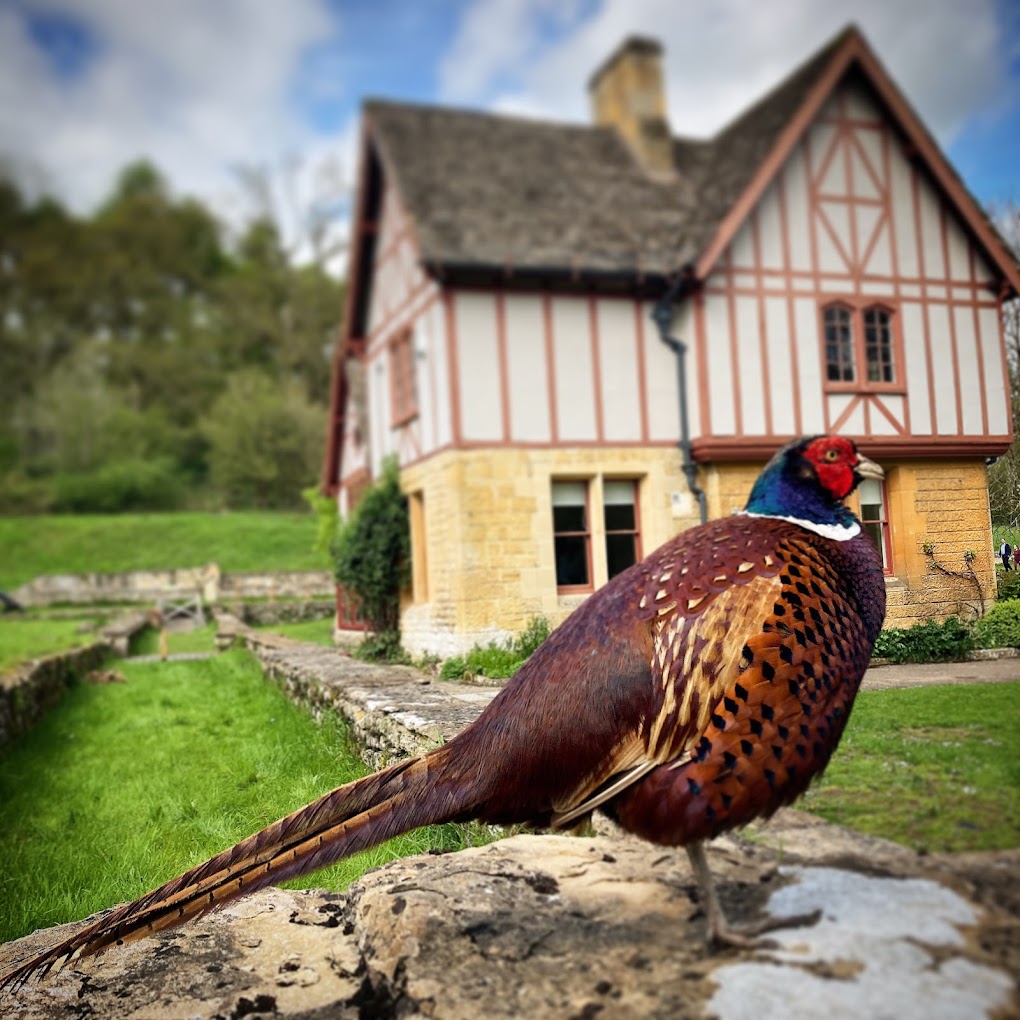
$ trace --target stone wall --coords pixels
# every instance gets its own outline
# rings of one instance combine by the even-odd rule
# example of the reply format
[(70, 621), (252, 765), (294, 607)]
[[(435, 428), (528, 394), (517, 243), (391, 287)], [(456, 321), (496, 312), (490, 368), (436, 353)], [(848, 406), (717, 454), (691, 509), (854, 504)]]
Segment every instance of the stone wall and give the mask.
[(111, 643), (104, 639), (84, 647), (50, 655), (27, 662), (8, 672), (0, 673), (0, 747), (25, 731), (48, 710), (58, 704), (64, 691), (76, 678), (100, 666), (111, 650)]
[(334, 596), (335, 582), (330, 571), (297, 571), (262, 573), (248, 572), (223, 573), (215, 563), (201, 567), (166, 570), (41, 576), (10, 593), (23, 605), (31, 607), (59, 603), (75, 604), (139, 602), (153, 604), (163, 598), (192, 598), (199, 594), (205, 604), (217, 603), (222, 599), (263, 598), (290, 598), (305, 599)]

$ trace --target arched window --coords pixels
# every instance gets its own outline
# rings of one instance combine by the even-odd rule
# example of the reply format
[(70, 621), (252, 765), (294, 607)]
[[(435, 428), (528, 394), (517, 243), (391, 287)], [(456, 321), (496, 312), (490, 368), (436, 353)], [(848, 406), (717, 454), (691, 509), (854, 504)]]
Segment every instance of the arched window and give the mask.
[(897, 359), (892, 310), (878, 304), (865, 305), (839, 300), (822, 306), (823, 350), (826, 387), (836, 390), (898, 389), (902, 387), (902, 379), (898, 378)]
[(895, 383), (895, 374), (889, 312), (882, 308), (876, 306), (867, 308), (863, 311), (865, 346), (865, 355), (868, 381), (874, 383)]
[(830, 305), (824, 309), (825, 346), (827, 368), (827, 379), (831, 382), (853, 382), (855, 378), (854, 365), (854, 345), (851, 322), (851, 311), (843, 305)]

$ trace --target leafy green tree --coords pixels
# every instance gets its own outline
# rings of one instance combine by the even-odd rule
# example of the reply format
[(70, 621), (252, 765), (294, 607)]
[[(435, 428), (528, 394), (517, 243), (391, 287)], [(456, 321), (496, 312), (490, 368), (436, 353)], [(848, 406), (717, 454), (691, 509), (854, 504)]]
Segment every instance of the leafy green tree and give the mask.
[(316, 477), (321, 465), (324, 432), (322, 409), (308, 401), (300, 385), (293, 382), (276, 383), (259, 369), (245, 369), (231, 377), (227, 388), (217, 399), (200, 426), (209, 446), (210, 479), (226, 505), (265, 508), (298, 507), (302, 506), (302, 492)]

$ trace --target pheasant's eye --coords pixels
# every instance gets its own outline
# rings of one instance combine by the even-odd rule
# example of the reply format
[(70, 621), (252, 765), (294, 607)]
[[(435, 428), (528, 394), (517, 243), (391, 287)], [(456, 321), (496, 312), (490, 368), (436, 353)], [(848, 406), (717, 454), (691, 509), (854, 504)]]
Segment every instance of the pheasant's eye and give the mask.
[(838, 460), (840, 455), (838, 450), (834, 448), (828, 448), (823, 455), (825, 461), (832, 463)]

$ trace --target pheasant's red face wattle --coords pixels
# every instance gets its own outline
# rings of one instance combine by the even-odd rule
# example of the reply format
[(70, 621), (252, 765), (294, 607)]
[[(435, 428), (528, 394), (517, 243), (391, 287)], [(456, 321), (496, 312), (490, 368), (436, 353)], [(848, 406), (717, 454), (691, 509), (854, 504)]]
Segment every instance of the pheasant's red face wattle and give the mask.
[(838, 500), (842, 500), (853, 490), (855, 483), (854, 472), (859, 460), (854, 444), (850, 440), (837, 436), (822, 436), (811, 443), (803, 450), (803, 456), (813, 465), (822, 486)]

